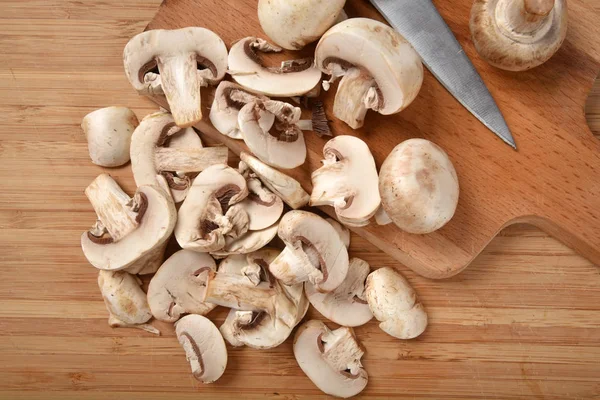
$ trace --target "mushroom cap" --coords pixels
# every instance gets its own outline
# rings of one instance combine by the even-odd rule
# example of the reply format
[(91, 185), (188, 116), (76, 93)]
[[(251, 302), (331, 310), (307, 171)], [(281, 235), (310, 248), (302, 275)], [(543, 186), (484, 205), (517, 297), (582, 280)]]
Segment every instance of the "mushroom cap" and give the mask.
[(305, 61), (297, 72), (283, 72), (279, 69), (266, 67), (261, 63), (258, 52), (265, 51), (272, 52), (280, 50), (255, 37), (247, 37), (233, 45), (228, 55), (229, 69), (234, 71), (233, 78), (236, 82), (250, 91), (272, 97), (284, 97), (301, 96), (311, 91), (319, 84), (321, 77), (321, 71), (314, 66), (312, 62)]
[[(300, 326), (295, 335), (293, 346), (294, 355), (300, 367), (310, 380), (323, 392), (330, 395), (345, 398), (355, 396), (365, 388), (368, 382), (368, 376), (367, 372), (360, 363), (362, 353), (351, 329), (343, 327), (331, 332), (323, 322), (315, 320), (311, 320)], [(324, 342), (325, 338), (329, 342)]]
[(255, 178), (247, 178), (247, 184), (250, 194), (239, 204), (248, 215), (249, 219), (249, 230), (253, 231), (265, 229), (276, 223), (280, 218), (283, 212), (284, 207), (283, 202), (279, 197), (264, 187), (259, 179)]
[(378, 89), (383, 96), (384, 101), (379, 106), (377, 111), (381, 114), (387, 115), (399, 112), (408, 106), (418, 94), (423, 80), (423, 69), (421, 58), (407, 41), (395, 30), (381, 22), (366, 18), (352, 18), (335, 25), (324, 34), (317, 46), (315, 56), (315, 62), (317, 67), (327, 74), (332, 75), (331, 63), (339, 63), (341, 59), (343, 69), (350, 65), (365, 70), (375, 79)]
[(175, 206), (170, 196), (157, 186), (140, 186), (137, 192), (145, 195), (147, 202), (147, 208), (137, 228), (126, 236), (115, 242), (104, 244), (98, 244), (89, 239), (88, 232), (84, 232), (81, 237), (81, 244), (83, 252), (90, 264), (99, 269), (106, 270), (120, 270), (128, 268), (144, 256), (165, 244), (173, 231), (177, 217)]
[(379, 190), (385, 212), (400, 229), (413, 234), (425, 234), (433, 232), (444, 226), (454, 215), (459, 200), (459, 184), (457, 175), (453, 165), (446, 153), (438, 145), (423, 139), (410, 139), (396, 146), (384, 162), (380, 170), (379, 181)]
[[(237, 223), (237, 214), (243, 213), (247, 227), (247, 215), (243, 210), (235, 209), (234, 205), (244, 199), (248, 193), (246, 182), (243, 176), (234, 169), (223, 164), (217, 164), (206, 169), (199, 174), (194, 181), (185, 200), (179, 209), (177, 223), (174, 230), (176, 239), (182, 248), (202, 252), (219, 251), (225, 246), (225, 236), (235, 229)], [(236, 215), (230, 215), (233, 211)]]
[(183, 317), (175, 324), (177, 338), (185, 351), (187, 359), (190, 363), (193, 375), (198, 380), (204, 383), (211, 383), (219, 379), (225, 371), (227, 363), (227, 351), (225, 343), (221, 334), (218, 329), (210, 320), (203, 316), (191, 314)]
[(140, 283), (136, 277), (124, 271), (106, 271), (100, 270), (98, 276), (98, 284), (106, 306), (111, 316), (116, 318), (121, 322), (128, 325), (137, 325), (145, 323), (152, 318), (149, 306), (146, 300), (146, 295), (140, 287)]
[[(567, 34), (568, 17), (566, 0), (535, 1), (527, 0), (475, 0), (471, 9), (470, 26), (471, 33), (474, 44), (480, 56), (495, 67), (511, 71), (524, 71), (541, 65), (553, 56), (561, 46)], [(547, 9), (540, 11), (544, 14), (548, 13), (531, 32), (519, 32), (519, 26), (511, 26), (509, 12), (514, 12), (522, 18), (528, 19), (527, 10), (520, 10), (521, 6), (526, 8), (528, 3), (553, 4), (551, 11)]]
[(382, 330), (392, 336), (402, 339), (411, 339), (420, 335), (425, 331), (428, 321), (427, 315), (421, 303), (417, 302), (417, 294), (407, 280), (398, 272), (386, 266), (373, 272), (367, 276), (365, 294), (371, 311), (377, 320), (381, 322), (379, 326)]
[(342, 240), (333, 227), (326, 220), (315, 214), (304, 211), (290, 211), (284, 215), (279, 225), (278, 234), (287, 247), (269, 266), (270, 272), (288, 286), (307, 281), (313, 283), (318, 291), (329, 292), (337, 288), (343, 281), (347, 274), (349, 265), (348, 252)]
[(323, 151), (324, 157), (323, 166), (312, 173), (313, 188), (310, 204), (314, 206), (330, 205), (334, 207), (337, 216), (341, 222), (350, 226), (364, 226), (368, 224), (371, 217), (375, 214), (381, 203), (378, 187), (379, 180), (374, 159), (367, 144), (355, 136), (341, 135), (332, 139), (325, 144)]
[(345, 226), (339, 223), (339, 222), (332, 218), (326, 218), (326, 221), (329, 222), (339, 235), (342, 241), (346, 247), (348, 249), (350, 245), (351, 235), (349, 229)]
[[(238, 117), (239, 111), (245, 104), (258, 98), (263, 101), (270, 100), (265, 96), (253, 94), (247, 91), (239, 85), (226, 81), (222, 81), (218, 86), (215, 93), (215, 98), (212, 104), (209, 116), (212, 125), (223, 135), (236, 139), (243, 140), (243, 136), (238, 125)], [(264, 111), (260, 112), (259, 124), (264, 131), (270, 130), (275, 120), (275, 116), (271, 113)]]
[(335, 323), (344, 326), (355, 327), (365, 324), (372, 319), (373, 315), (370, 310), (364, 295), (365, 281), (370, 271), (370, 265), (363, 260), (356, 258), (351, 258), (348, 273), (341, 285), (333, 291), (328, 293), (319, 293), (310, 282), (305, 283), (305, 290), (309, 301), (323, 316)]
[(139, 124), (138, 120), (134, 112), (130, 109), (126, 107), (106, 107), (94, 111), (86, 115), (83, 119), (81, 126), (86, 136), (90, 158), (94, 164), (106, 167), (116, 167), (126, 164), (130, 158), (130, 146), (132, 133)]
[(223, 273), (235, 275), (242, 275), (242, 269), (248, 265), (248, 262), (245, 254), (232, 254), (223, 259), (220, 263), (218, 269), (218, 273)]
[(320, 0), (298, 0), (291, 2), (287, 0), (258, 0), (258, 17), (262, 28), (269, 38), (278, 45), (289, 50), (299, 50), (306, 45), (319, 39), (327, 29), (333, 25), (343, 10), (346, 0), (331, 0), (324, 2)]
[(192, 314), (205, 315), (217, 306), (202, 301), (204, 294), (204, 284), (209, 270), (216, 271), (216, 263), (210, 255), (187, 250), (180, 250), (167, 259), (152, 278), (148, 287), (148, 303), (153, 316), (160, 321), (173, 322), (177, 320), (184, 314)]

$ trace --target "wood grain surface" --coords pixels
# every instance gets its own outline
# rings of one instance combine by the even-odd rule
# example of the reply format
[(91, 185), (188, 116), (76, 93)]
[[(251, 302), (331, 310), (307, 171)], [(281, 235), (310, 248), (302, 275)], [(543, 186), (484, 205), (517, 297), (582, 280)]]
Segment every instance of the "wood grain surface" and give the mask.
[[(356, 135), (367, 142), (379, 167), (395, 145), (411, 137), (424, 137), (441, 146), (449, 155), (457, 170), (461, 191), (456, 215), (445, 227), (429, 235), (413, 235), (402, 231), (393, 224), (383, 227), (372, 224), (354, 231), (420, 274), (432, 278), (447, 278), (463, 270), (502, 228), (518, 222), (528, 222), (542, 228), (596, 263), (600, 265), (600, 188), (597, 177), (600, 172), (600, 144), (592, 137), (582, 112), (587, 95), (600, 69), (600, 14), (596, 10), (597, 0), (569, 0), (569, 33), (561, 49), (549, 62), (534, 70), (518, 73), (502, 71), (488, 65), (476, 53), (467, 27), (472, 0), (456, 0), (451, 2), (437, 1), (436, 5), (484, 78), (507, 120), (520, 150), (516, 152), (497, 138), (451, 96), (432, 74), (426, 71), (422, 89), (414, 102), (401, 113), (389, 117), (369, 112), (364, 127), (355, 132), (334, 117), (331, 124), (334, 134)], [(256, 14), (256, 0), (202, 0), (203, 7), (195, 0), (166, 1), (147, 28), (180, 28), (198, 23), (219, 33), (227, 45), (250, 35), (264, 36)], [(308, 152), (306, 164), (290, 172), (310, 191), (310, 173), (321, 166), (323, 144), (328, 139), (306, 134)], [(347, 0), (345, 9), (350, 17), (361, 16), (383, 20), (367, 0)], [(221, 136), (206, 119), (197, 126), (207, 134), (219, 139), (236, 152), (246, 147), (242, 142)], [(331, 118), (336, 86), (322, 96), (326, 110)], [(297, 54), (279, 55), (280, 60), (314, 55), (314, 45)]]
[[(82, 191), (99, 172), (110, 172), (130, 193), (135, 189), (129, 167), (107, 170), (92, 165), (88, 158), (85, 140), (79, 125), (84, 114), (107, 105), (129, 105), (141, 117), (156, 109), (151, 102), (136, 95), (123, 74), (120, 54), (128, 38), (144, 29), (159, 7), (159, 0), (3, 0), (0, 4), (0, 115), (0, 399), (48, 399), (65, 400), (96, 399), (325, 399), (300, 370), (293, 359), (290, 340), (275, 350), (230, 349), (228, 369), (222, 379), (210, 386), (202, 386), (191, 377), (184, 355), (169, 325), (153, 322), (164, 334), (159, 338), (137, 330), (108, 328), (107, 314), (96, 284), (96, 271), (86, 262), (79, 247), (79, 236), (96, 218)], [(521, 224), (502, 231), (464, 273), (447, 281), (433, 281), (420, 277), (354, 234), (350, 252), (375, 266), (396, 266), (416, 288), (430, 315), (430, 327), (418, 340), (399, 341), (383, 334), (374, 322), (355, 330), (366, 349), (364, 364), (371, 378), (362, 398), (451, 399), (587, 399), (600, 398), (600, 269), (554, 239), (532, 227)], [(588, 121), (596, 134), (600, 133), (600, 87), (596, 86), (588, 103)], [(224, 318), (226, 310), (219, 310), (209, 316), (219, 324)], [(321, 318), (312, 308), (308, 317)]]

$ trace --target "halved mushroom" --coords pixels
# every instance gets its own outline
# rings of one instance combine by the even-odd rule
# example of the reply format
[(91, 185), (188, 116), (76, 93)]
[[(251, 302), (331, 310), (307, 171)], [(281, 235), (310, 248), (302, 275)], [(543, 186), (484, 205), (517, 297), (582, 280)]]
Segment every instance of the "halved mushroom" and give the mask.
[(357, 258), (352, 258), (349, 265), (348, 274), (340, 286), (333, 291), (328, 293), (321, 293), (316, 290), (314, 286), (309, 281), (305, 285), (306, 294), (311, 304), (324, 316), (331, 321), (343, 326), (355, 327), (365, 324), (372, 319), (373, 315), (370, 310), (365, 297), (365, 281), (370, 272), (370, 268), (369, 264), (362, 260)]
[(83, 119), (81, 126), (87, 140), (90, 157), (94, 164), (106, 167), (116, 167), (126, 164), (130, 158), (130, 146), (132, 133), (139, 123), (137, 118), (133, 111), (126, 107), (108, 107), (96, 110), (86, 115)]
[(329, 222), (332, 227), (333, 227), (340, 237), (346, 248), (348, 249), (350, 245), (351, 234), (348, 228), (340, 223), (334, 219), (330, 218), (326, 218), (326, 221)]
[[(228, 151), (227, 147), (214, 147), (204, 148), (198, 136), (192, 128), (181, 129), (175, 123), (171, 114), (164, 112), (158, 112), (146, 116), (133, 134), (131, 142), (131, 165), (136, 185), (157, 185), (166, 186), (176, 202), (183, 200), (191, 184), (190, 176), (188, 175), (200, 172), (212, 165), (227, 163)], [(197, 146), (192, 146), (195, 142)]]
[(175, 322), (184, 314), (192, 314), (205, 315), (216, 307), (213, 303), (203, 303), (205, 283), (209, 271), (216, 271), (216, 264), (213, 258), (207, 254), (181, 249), (164, 262), (151, 280), (148, 289), (148, 303), (153, 316), (159, 320), (167, 322)]
[(351, 18), (334, 26), (324, 34), (316, 48), (316, 66), (331, 77), (330, 81), (324, 83), (324, 89), (328, 89), (330, 84), (339, 78), (343, 77), (339, 85), (334, 104), (334, 115), (354, 129), (362, 127), (367, 110), (371, 109), (383, 115), (388, 115), (400, 112), (412, 102), (419, 92), (423, 79), (423, 69), (421, 58), (406, 40), (397, 31), (382, 23), (368, 18)]
[(276, 223), (264, 229), (253, 231), (249, 230), (244, 234), (236, 238), (229, 236), (225, 237), (225, 245), (221, 250), (210, 252), (215, 258), (219, 258), (234, 254), (247, 254), (259, 250), (267, 245), (277, 234), (279, 221), (276, 221)]
[(366, 282), (365, 295), (370, 309), (376, 319), (380, 322), (379, 327), (388, 334), (400, 339), (410, 339), (418, 337), (425, 331), (428, 321), (427, 314), (422, 305), (417, 299), (417, 294), (409, 283), (401, 274), (389, 267), (385, 267), (377, 270), (368, 275)]
[(125, 327), (138, 328), (154, 334), (160, 335), (160, 331), (147, 323), (152, 317), (146, 298), (146, 295), (140, 287), (141, 281), (139, 278), (124, 271), (104, 271), (100, 270), (98, 276), (98, 285), (101, 291), (106, 307), (109, 312), (109, 325), (112, 327)]
[(352, 328), (342, 327), (332, 331), (322, 322), (317, 320), (312, 320), (303, 324), (296, 333), (293, 346), (294, 355), (299, 366), (311, 381), (323, 392), (330, 395), (344, 398), (348, 398), (359, 394), (366, 386), (368, 382), (368, 373), (362, 366), (361, 361), (364, 351), (355, 336)]
[(279, 225), (278, 234), (286, 245), (285, 249), (280, 254), (269, 266), (270, 272), (288, 286), (308, 281), (315, 285), (316, 290), (323, 292), (329, 292), (335, 290), (343, 281), (347, 275), (349, 264), (347, 249), (336, 231), (326, 220), (315, 214), (303, 211), (289, 211), (282, 219)]
[(218, 164), (210, 167), (201, 172), (194, 181), (185, 200), (179, 210), (177, 223), (174, 231), (176, 239), (182, 248), (202, 252), (218, 251), (224, 248), (226, 243), (226, 237), (233, 239), (240, 237), (248, 230), (248, 216), (238, 203), (248, 196), (248, 191), (245, 178), (234, 169), (222, 164)]
[(475, 47), (481, 57), (495, 67), (512, 71), (524, 71), (541, 65), (553, 56), (558, 50), (566, 37), (568, 21), (567, 0), (475, 0), (471, 9), (470, 28)]
[(311, 195), (310, 206), (317, 206), (329, 205), (334, 207), (338, 219), (344, 224), (356, 227), (369, 225), (369, 219), (375, 214), (381, 203), (378, 187), (379, 180), (374, 159), (366, 143), (360, 139), (352, 136), (342, 135), (328, 141), (325, 145), (323, 150), (324, 158), (322, 167), (312, 173), (313, 190)]
[(459, 184), (457, 175), (453, 165), (447, 154), (437, 145), (424, 139), (411, 139), (403, 142), (394, 148), (381, 167), (379, 178), (379, 191), (381, 196), (383, 208), (389, 217), (400, 229), (413, 234), (425, 234), (433, 232), (443, 227), (454, 215), (459, 197)]
[[(308, 204), (310, 196), (302, 187), (299, 182), (285, 174), (267, 165), (258, 159), (245, 152), (241, 152), (240, 157), (245, 166), (251, 169), (263, 183), (270, 190), (279, 197), (289, 206), (294, 209), (301, 208)], [(242, 164), (239, 169), (242, 170), (245, 168)]]
[[(222, 81), (217, 88), (210, 113), (210, 121), (217, 130), (224, 135), (236, 139), (243, 139), (238, 123), (238, 115), (240, 110), (248, 103), (258, 99), (264, 101), (270, 100), (268, 97), (251, 93), (237, 84), (226, 81)], [(265, 110), (260, 112), (259, 121), (260, 128), (265, 131), (269, 131), (275, 122), (275, 116)]]
[(123, 56), (126, 75), (132, 85), (140, 94), (155, 95), (165, 95), (176, 124), (181, 127), (190, 127), (202, 119), (200, 88), (218, 83), (224, 76), (227, 70), (227, 49), (220, 37), (208, 29), (197, 27), (188, 27), (175, 30), (150, 30), (134, 36), (126, 45)]
[(292, 3), (287, 0), (258, 0), (258, 17), (262, 28), (269, 37), (278, 45), (289, 50), (300, 50), (306, 45), (319, 39), (337, 20), (343, 11), (346, 0), (330, 0), (325, 2), (321, 0), (298, 0)]
[(194, 378), (203, 383), (212, 383), (219, 379), (225, 371), (227, 363), (227, 351), (225, 343), (217, 327), (208, 319), (202, 316), (192, 314), (181, 318), (176, 324), (176, 334), (179, 342), (185, 351), (187, 360), (190, 364)]
[(260, 53), (280, 52), (282, 49), (256, 37), (247, 37), (233, 45), (228, 56), (229, 68), (235, 81), (250, 91), (274, 97), (284, 97), (299, 96), (307, 93), (317, 87), (321, 78), (321, 71), (315, 67), (312, 59), (307, 59), (284, 61), (280, 67), (268, 67), (263, 64)]
[[(305, 162), (307, 152), (302, 130), (295, 124), (299, 121), (301, 110), (286, 103), (270, 100), (263, 102), (258, 100), (249, 103), (240, 110), (238, 117), (239, 125), (244, 141), (254, 155), (267, 164), (277, 168), (288, 169), (296, 168)], [(274, 128), (264, 131), (259, 122), (261, 115), (265, 110), (275, 116), (276, 120)]]
[(81, 246), (88, 261), (96, 268), (106, 270), (121, 270), (126, 269), (131, 273), (136, 274), (143, 270), (147, 273), (154, 271), (160, 266), (167, 242), (173, 230), (176, 220), (176, 211), (172, 198), (161, 189), (155, 186), (140, 186), (133, 198), (129, 197), (109, 175), (101, 174), (86, 188), (85, 192), (98, 216), (98, 220), (92, 229), (83, 233), (81, 237)]

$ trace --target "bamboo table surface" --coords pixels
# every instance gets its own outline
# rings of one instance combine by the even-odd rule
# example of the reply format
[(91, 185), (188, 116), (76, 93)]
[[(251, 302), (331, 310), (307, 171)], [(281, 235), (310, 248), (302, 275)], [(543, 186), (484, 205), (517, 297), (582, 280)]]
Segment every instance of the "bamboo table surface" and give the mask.
[[(154, 110), (153, 103), (135, 94), (123, 74), (121, 52), (129, 37), (143, 30), (156, 11), (161, 0), (1, 0), (0, 5), (0, 157), (0, 399), (88, 399), (129, 398), (133, 399), (260, 398), (288, 399), (325, 398), (297, 368), (289, 340), (277, 349), (261, 352), (249, 349), (229, 350), (229, 365), (221, 381), (205, 387), (192, 379), (185, 357), (168, 324), (153, 322), (164, 334), (158, 338), (137, 330), (108, 328), (106, 311), (96, 284), (96, 271), (86, 263), (79, 247), (79, 234), (93, 223), (94, 213), (82, 191), (102, 169), (89, 162), (86, 143), (79, 126), (82, 117), (93, 109), (111, 105), (129, 105), (141, 117)], [(382, 334), (374, 321), (355, 330), (366, 349), (364, 364), (371, 377), (364, 398), (551, 398), (600, 398), (600, 269), (535, 228), (519, 224), (502, 232), (464, 273), (447, 281), (432, 281), (419, 277), (357, 236), (352, 237), (351, 255), (367, 260), (373, 267), (395, 266), (413, 283), (430, 315), (430, 327), (417, 341), (399, 341)], [(594, 133), (600, 134), (600, 85), (596, 86), (587, 104), (588, 120)], [(135, 187), (128, 167), (108, 171), (131, 193)], [(214, 321), (221, 322), (226, 313), (224, 309), (210, 315)], [(308, 316), (321, 318), (313, 309)]]

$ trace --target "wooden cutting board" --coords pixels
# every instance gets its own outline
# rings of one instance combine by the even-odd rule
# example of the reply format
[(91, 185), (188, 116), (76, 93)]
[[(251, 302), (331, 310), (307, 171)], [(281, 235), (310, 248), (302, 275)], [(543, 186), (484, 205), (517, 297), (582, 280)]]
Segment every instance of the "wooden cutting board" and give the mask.
[[(428, 71), (420, 95), (404, 112), (393, 116), (382, 116), (370, 111), (363, 129), (354, 131), (336, 119), (331, 125), (335, 135), (356, 135), (367, 142), (379, 167), (395, 145), (409, 138), (422, 137), (435, 142), (447, 151), (457, 170), (461, 186), (459, 206), (454, 219), (438, 232), (428, 235), (410, 235), (392, 225), (384, 227), (373, 224), (356, 232), (418, 273), (431, 278), (447, 278), (463, 270), (504, 227), (519, 222), (527, 222), (542, 228), (596, 263), (600, 263), (600, 143), (592, 136), (584, 117), (584, 104), (600, 66), (600, 17), (593, 7), (594, 0), (569, 0), (569, 32), (562, 48), (547, 64), (528, 72), (516, 73), (502, 71), (489, 66), (478, 57), (469, 36), (468, 24), (471, 0), (434, 2), (481, 74), (504, 114), (518, 145), (518, 151), (513, 150), (490, 132), (452, 97)], [(217, 32), (228, 45), (246, 36), (266, 37), (257, 21), (256, 0), (178, 0), (164, 2), (148, 29), (202, 26)], [(291, 173), (310, 191), (310, 173), (320, 166), (322, 147), (326, 140), (309, 133), (305, 135), (309, 152), (307, 163)], [(367, 0), (349, 0), (345, 8), (350, 17), (361, 16), (383, 20)], [(197, 127), (207, 135), (220, 140), (237, 153), (245, 148), (245, 144), (221, 136), (205, 119)], [(335, 88), (322, 95), (331, 120)], [(302, 55), (310, 54), (315, 46), (305, 50)], [(288, 53), (287, 58), (298, 58), (298, 54)]]

